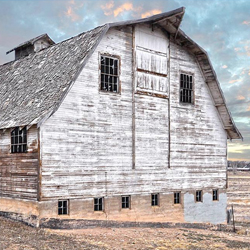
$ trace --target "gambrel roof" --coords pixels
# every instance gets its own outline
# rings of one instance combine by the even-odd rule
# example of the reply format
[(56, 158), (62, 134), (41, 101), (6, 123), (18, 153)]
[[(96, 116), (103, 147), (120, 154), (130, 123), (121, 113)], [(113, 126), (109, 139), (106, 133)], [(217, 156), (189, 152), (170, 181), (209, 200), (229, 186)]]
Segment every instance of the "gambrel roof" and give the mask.
[(234, 123), (231, 115), (227, 108), (226, 103), (214, 70), (206, 52), (183, 32), (179, 29), (185, 10), (183, 7), (172, 11), (163, 13), (142, 19), (113, 23), (106, 24), (49, 47), (39, 52), (31, 54), (24, 58), (0, 66), (0, 81), (1, 85), (0, 94), (0, 129), (36, 124), (40, 125), (45, 120), (55, 112), (71, 87), (89, 58), (109, 28), (128, 25), (134, 25), (140, 23), (146, 23), (154, 25), (161, 28), (163, 32), (169, 34), (175, 38), (177, 43), (193, 52), (197, 59), (203, 72), (204, 77), (210, 90), (219, 114), (230, 139), (242, 139), (241, 135)]

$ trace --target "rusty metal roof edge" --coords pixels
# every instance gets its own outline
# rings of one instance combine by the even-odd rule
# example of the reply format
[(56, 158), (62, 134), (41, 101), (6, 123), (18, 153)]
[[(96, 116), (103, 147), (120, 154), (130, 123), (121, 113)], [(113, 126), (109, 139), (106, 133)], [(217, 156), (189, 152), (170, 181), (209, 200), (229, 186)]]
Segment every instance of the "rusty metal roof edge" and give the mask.
[[(238, 138), (231, 138), (234, 139), (239, 139), (243, 140), (243, 138), (241, 134), (236, 126), (230, 111), (229, 110), (227, 106), (225, 98), (219, 82), (217, 76), (217, 75), (213, 67), (210, 59), (207, 52), (200, 46), (195, 42), (187, 35), (186, 36), (185, 32), (180, 29), (178, 33), (190, 42), (200, 50), (206, 57), (210, 66), (215, 79), (215, 81), (217, 85), (220, 92), (221, 97), (225, 106), (227, 112), (232, 123), (233, 127), (238, 135), (240, 137)], [(202, 65), (200, 65), (201, 67), (202, 69)]]

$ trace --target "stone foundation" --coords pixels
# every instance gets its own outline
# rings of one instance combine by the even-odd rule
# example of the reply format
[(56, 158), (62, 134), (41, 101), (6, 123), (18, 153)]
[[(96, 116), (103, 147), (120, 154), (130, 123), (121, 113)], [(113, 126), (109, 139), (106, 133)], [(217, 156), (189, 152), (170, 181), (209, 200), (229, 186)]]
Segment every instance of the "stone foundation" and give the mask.
[(204, 190), (202, 202), (195, 202), (195, 192), (186, 192), (181, 194), (180, 204), (174, 204), (174, 197), (173, 192), (159, 194), (159, 206), (151, 206), (151, 194), (145, 195), (131, 195), (130, 208), (122, 208), (121, 203), (121, 196), (104, 197), (104, 211), (94, 211), (94, 198), (76, 199), (69, 199), (68, 214), (64, 215), (58, 215), (58, 200), (42, 201), (29, 201), (4, 198), (0, 198), (0, 215), (24, 222), (29, 225), (38, 227), (65, 228), (76, 228), (88, 226), (102, 226), (106, 223), (108, 224), (116, 222), (121, 223), (125, 222), (142, 223), (183, 223), (187, 222), (196, 223), (203, 223), (222, 224), (226, 222), (226, 195), (223, 189), (219, 191), (219, 201), (212, 201), (212, 193)]

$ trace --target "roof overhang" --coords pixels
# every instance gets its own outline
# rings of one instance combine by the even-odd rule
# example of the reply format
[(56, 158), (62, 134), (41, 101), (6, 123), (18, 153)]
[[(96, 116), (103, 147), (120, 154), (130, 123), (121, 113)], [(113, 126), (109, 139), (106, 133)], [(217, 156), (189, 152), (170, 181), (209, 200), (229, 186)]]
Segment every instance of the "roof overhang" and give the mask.
[(176, 42), (180, 45), (186, 48), (194, 54), (199, 64), (206, 82), (213, 98), (215, 107), (216, 107), (223, 123), (224, 128), (227, 133), (229, 139), (243, 139), (242, 135), (237, 128), (234, 122), (230, 112), (227, 107), (224, 95), (221, 88), (215, 72), (212, 65), (207, 52), (196, 43), (181, 30), (180, 29), (176, 38)]
[(172, 11), (167, 12), (151, 16), (150, 17), (141, 19), (126, 21), (111, 23), (107, 24), (111, 27), (121, 26), (128, 25), (133, 25), (142, 23), (146, 23), (159, 26), (168, 32), (176, 37), (177, 33), (178, 33), (181, 22), (185, 12), (185, 8), (181, 7)]

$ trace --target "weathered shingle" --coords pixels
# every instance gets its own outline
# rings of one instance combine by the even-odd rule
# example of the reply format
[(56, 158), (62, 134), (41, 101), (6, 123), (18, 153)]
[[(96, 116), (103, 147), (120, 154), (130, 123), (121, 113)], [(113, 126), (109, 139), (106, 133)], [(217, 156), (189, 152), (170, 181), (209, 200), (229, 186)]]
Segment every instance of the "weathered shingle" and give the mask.
[(22, 126), (32, 124), (36, 124), (53, 111), (64, 95), (77, 74), (81, 69), (85, 60), (90, 54), (89, 52), (93, 50), (98, 41), (108, 27), (104, 25), (52, 46), (39, 52), (31, 54), (24, 58), (0, 66), (0, 128), (7, 128), (17, 126)]

